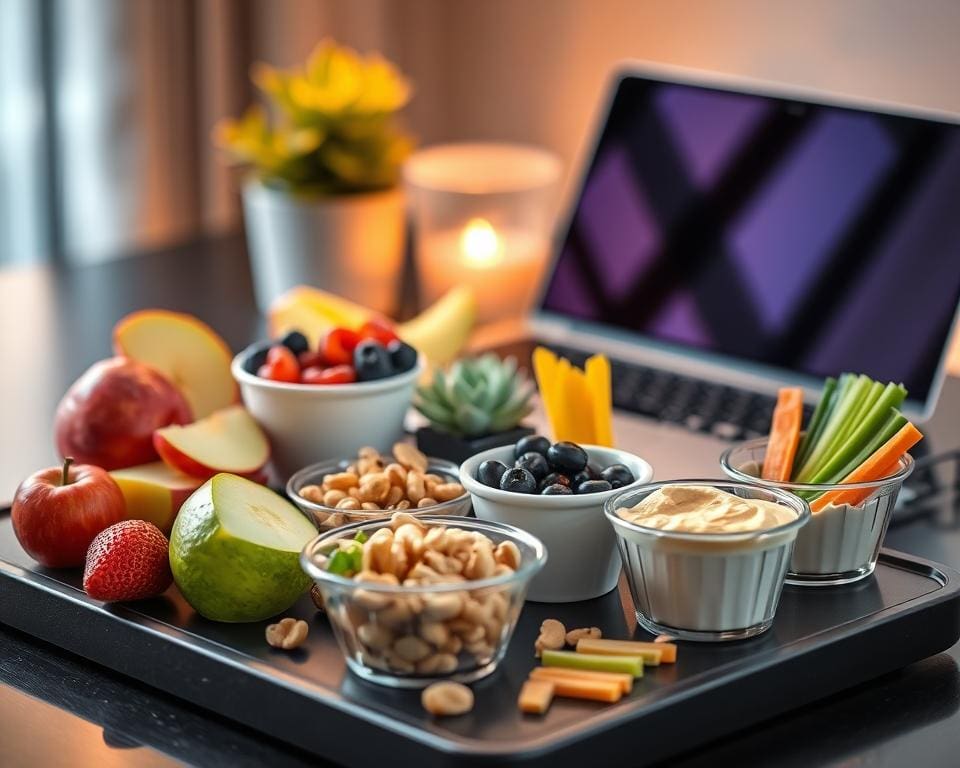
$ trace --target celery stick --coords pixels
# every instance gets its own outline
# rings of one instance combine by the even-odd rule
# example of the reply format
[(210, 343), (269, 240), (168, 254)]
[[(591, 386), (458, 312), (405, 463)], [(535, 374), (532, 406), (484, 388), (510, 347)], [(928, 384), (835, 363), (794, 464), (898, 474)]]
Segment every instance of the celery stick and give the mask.
[(833, 446), (828, 454), (806, 482), (820, 483), (827, 482), (830, 477), (841, 470), (859, 454), (884, 427), (891, 414), (891, 410), (900, 405), (905, 397), (906, 391), (902, 386), (890, 383), (869, 413), (864, 416), (848, 438), (840, 445)]
[(829, 376), (825, 381), (821, 396), (798, 448), (791, 473), (791, 477), (795, 476), (797, 470), (806, 460), (813, 446), (819, 437), (836, 401), (837, 380)]
[(545, 649), (542, 653), (542, 663), (546, 666), (562, 667), (595, 671), (625, 673), (638, 677), (643, 677), (643, 659), (639, 657), (609, 656), (586, 654), (570, 651), (562, 651)]
[(797, 478), (798, 482), (809, 482), (822, 465), (824, 461), (828, 459), (835, 445), (836, 439), (847, 423), (850, 416), (859, 404), (860, 398), (864, 396), (871, 382), (865, 377), (851, 377), (826, 426), (821, 436), (801, 470)]
[(845, 440), (848, 439), (855, 429), (865, 417), (880, 398), (885, 388), (884, 383), (872, 381), (866, 395), (862, 398), (855, 412), (847, 423), (842, 432), (837, 439), (837, 445), (842, 445)]

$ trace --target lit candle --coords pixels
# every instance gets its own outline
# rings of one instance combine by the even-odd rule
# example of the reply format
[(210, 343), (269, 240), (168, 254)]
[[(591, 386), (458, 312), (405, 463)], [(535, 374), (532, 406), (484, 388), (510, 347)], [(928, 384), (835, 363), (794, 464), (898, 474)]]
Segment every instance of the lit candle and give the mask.
[(548, 249), (547, 238), (519, 229), (495, 229), (489, 221), (474, 217), (463, 228), (429, 233), (419, 248), (419, 267), (425, 304), (434, 301), (455, 285), (469, 285), (476, 296), (480, 323), (521, 316), (529, 309), (535, 295)]

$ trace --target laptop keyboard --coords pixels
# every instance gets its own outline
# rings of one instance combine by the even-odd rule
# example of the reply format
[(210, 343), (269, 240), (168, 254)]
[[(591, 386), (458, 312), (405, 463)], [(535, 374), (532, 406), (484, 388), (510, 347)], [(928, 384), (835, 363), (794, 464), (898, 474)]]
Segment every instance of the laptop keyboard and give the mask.
[[(774, 397), (637, 364), (611, 359), (612, 387), (612, 399), (615, 407), (659, 420), (675, 423), (694, 431), (708, 433), (729, 441), (759, 437), (768, 433), (775, 402)], [(582, 367), (588, 355), (580, 350), (556, 345), (548, 345), (553, 351)], [(808, 420), (812, 412), (810, 404), (804, 406), (804, 422)]]

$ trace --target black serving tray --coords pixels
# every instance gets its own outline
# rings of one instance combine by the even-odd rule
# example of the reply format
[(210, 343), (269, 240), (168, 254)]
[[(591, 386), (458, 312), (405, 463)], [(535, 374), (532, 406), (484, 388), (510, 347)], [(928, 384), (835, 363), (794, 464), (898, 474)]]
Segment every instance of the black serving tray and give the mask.
[(648, 668), (630, 696), (613, 705), (558, 699), (545, 717), (519, 714), (515, 703), (521, 685), (534, 665), (533, 643), (543, 618), (558, 617), (570, 627), (599, 625), (607, 638), (650, 638), (636, 626), (628, 592), (622, 588), (594, 601), (559, 605), (527, 603), (505, 661), (494, 675), (474, 685), (477, 706), (468, 715), (434, 721), (420, 708), (418, 692), (393, 690), (363, 682), (348, 673), (324, 615), (305, 597), (288, 613), (308, 620), (312, 629), (304, 647), (291, 653), (272, 650), (264, 641), (265, 623), (241, 625), (216, 624), (198, 617), (172, 587), (161, 599), (107, 607), (84, 596), (78, 572), (45, 570), (33, 563), (16, 542), (8, 515), (0, 510), (0, 622), (330, 760), (349, 765), (368, 765), (381, 758), (395, 764), (427, 766), (460, 765), (639, 765), (659, 760), (951, 647), (960, 636), (960, 574), (940, 565), (885, 549), (874, 576), (861, 584), (834, 588), (785, 588), (773, 629), (758, 638), (730, 644), (680, 644), (677, 664)]

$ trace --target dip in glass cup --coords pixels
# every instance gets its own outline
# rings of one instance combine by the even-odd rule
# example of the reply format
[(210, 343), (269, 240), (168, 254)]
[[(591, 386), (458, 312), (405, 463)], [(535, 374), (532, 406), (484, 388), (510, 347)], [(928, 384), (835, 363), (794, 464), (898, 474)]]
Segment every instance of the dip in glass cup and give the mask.
[[(644, 485), (607, 499), (604, 510), (617, 535), (618, 545), (639, 625), (653, 634), (669, 634), (685, 640), (712, 642), (745, 639), (765, 632), (772, 624), (797, 535), (811, 515), (807, 502), (785, 491), (720, 480), (681, 480)], [(793, 513), (792, 519), (776, 527), (733, 533), (694, 533), (647, 527), (624, 519), (619, 513), (636, 505), (652, 493), (666, 486), (706, 486), (745, 499), (758, 499), (782, 505)]]
[(842, 484), (807, 484), (764, 480), (760, 478), (767, 445), (767, 437), (740, 444), (726, 450), (719, 459), (724, 473), (734, 480), (797, 494), (811, 501), (819, 494), (837, 490), (869, 490), (869, 496), (859, 505), (831, 505), (811, 515), (810, 522), (799, 533), (785, 583), (801, 586), (830, 586), (852, 583), (869, 577), (874, 571), (881, 546), (902, 484), (911, 473), (914, 465), (912, 457), (907, 453), (902, 457), (894, 474), (876, 481)]

